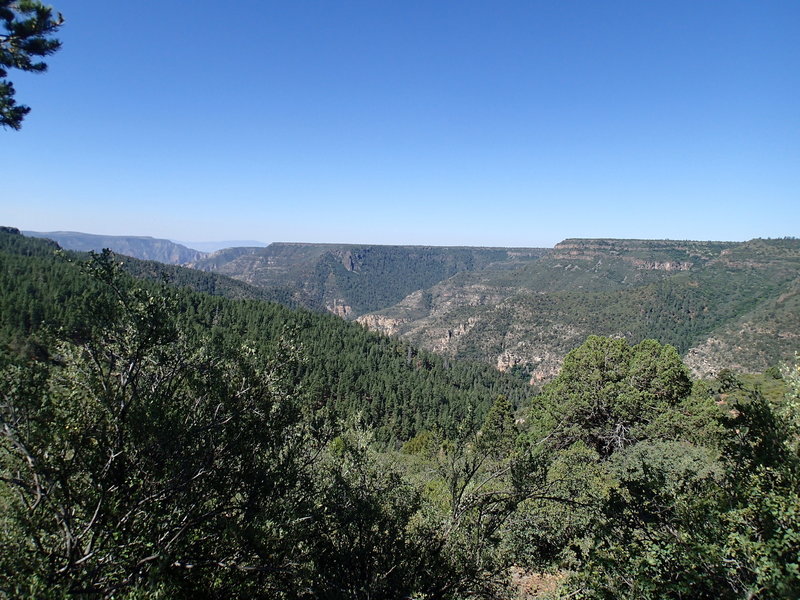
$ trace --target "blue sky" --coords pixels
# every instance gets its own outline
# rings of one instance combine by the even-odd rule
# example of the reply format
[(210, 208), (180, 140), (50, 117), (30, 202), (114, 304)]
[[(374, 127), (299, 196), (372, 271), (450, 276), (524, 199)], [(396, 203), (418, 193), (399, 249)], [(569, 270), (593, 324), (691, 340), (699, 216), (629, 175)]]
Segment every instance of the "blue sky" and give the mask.
[(59, 0), (53, 5), (64, 14), (63, 46), (44, 75), (12, 74), (18, 101), (33, 107), (20, 132), (0, 129), (0, 223), (40, 231), (65, 230), (197, 240), (248, 240), (452, 245), (549, 246), (566, 237), (606, 237), (739, 240), (800, 234), (800, 4), (794, 0), (755, 2), (440, 1), (294, 1), (234, 0), (227, 2), (161, 0), (157, 3)]

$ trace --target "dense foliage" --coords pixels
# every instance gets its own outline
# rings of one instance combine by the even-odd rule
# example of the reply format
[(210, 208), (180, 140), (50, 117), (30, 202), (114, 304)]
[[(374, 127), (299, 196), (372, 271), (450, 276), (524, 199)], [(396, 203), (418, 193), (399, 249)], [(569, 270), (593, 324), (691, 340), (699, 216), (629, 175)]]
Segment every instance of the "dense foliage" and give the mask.
[[(674, 349), (649, 340), (632, 347), (619, 340), (593, 337), (567, 357), (564, 370), (537, 400), (533, 426), (526, 435), (528, 444), (549, 458), (548, 478), (559, 488), (569, 490), (576, 504), (569, 507), (528, 502), (512, 518), (511, 544), (518, 560), (540, 569), (562, 569), (571, 573), (563, 587), (578, 598), (794, 598), (800, 593), (798, 517), (800, 460), (794, 392), (772, 404), (756, 388), (748, 388), (733, 374), (725, 371), (714, 383), (697, 383), (689, 394), (689, 381)], [(798, 380), (795, 373), (790, 389), (796, 390)], [(537, 526), (525, 526), (530, 518)]]
[(0, 0), (0, 18), (4, 31), (0, 36), (0, 126), (19, 130), (23, 120), (30, 111), (29, 107), (17, 104), (15, 98), (15, 89), (12, 83), (6, 79), (9, 69), (17, 69), (29, 72), (44, 72), (48, 65), (40, 59), (56, 52), (60, 47), (60, 42), (52, 37), (63, 23), (63, 18), (60, 14), (54, 15), (52, 9), (35, 0)]
[[(14, 346), (4, 354), (2, 374), (2, 430), (0, 503), (3, 521), (0, 590), (14, 597), (176, 597), (394, 598), (399, 593), (423, 592), (431, 597), (449, 597), (479, 581), (479, 557), (450, 561), (446, 552), (467, 525), (447, 523), (450, 512), (435, 511), (397, 469), (376, 454), (354, 408), (352, 428), (341, 429), (336, 406), (317, 403), (297, 377), (302, 363), (311, 360), (290, 334), (274, 337), (260, 343), (244, 334), (251, 323), (228, 329), (223, 300), (202, 296), (220, 311), (218, 329), (200, 318), (197, 294), (139, 284), (119, 271), (119, 264), (108, 253), (92, 258), (77, 280), (92, 283), (86, 296), (83, 328), (77, 330), (38, 328), (36, 354)], [(13, 240), (35, 256), (17, 256), (42, 267), (41, 248)], [(397, 361), (411, 373), (431, 373), (408, 359), (405, 350)], [(48, 258), (67, 279), (78, 266)], [(341, 324), (369, 340), (378, 338), (355, 325)], [(243, 303), (244, 311), (256, 312), (258, 305)]]
[[(247, 343), (266, 353), (275, 342), (287, 336), (303, 350), (304, 361), (285, 366), (294, 383), (318, 404), (338, 416), (360, 413), (364, 422), (375, 428), (379, 441), (402, 441), (435, 424), (451, 430), (470, 409), (482, 416), (497, 395), (503, 394), (519, 405), (529, 392), (523, 383), (483, 365), (449, 361), (328, 315), (290, 309), (262, 299), (271, 295), (227, 278), (168, 265), (125, 259), (124, 269), (148, 280), (139, 284), (154, 294), (164, 293), (163, 279), (181, 287), (172, 291), (176, 305), (174, 318), (192, 335), (233, 344)], [(96, 318), (86, 312), (92, 298), (101, 292), (97, 281), (77, 267), (77, 255), (54, 256), (52, 243), (0, 231), (0, 296), (4, 305), (0, 325), (0, 340), (35, 353), (37, 337), (42, 328), (60, 329), (65, 336), (79, 340), (84, 334), (85, 324)]]
[(773, 371), (755, 383), (726, 370), (713, 381), (692, 382), (675, 348), (649, 339), (632, 346), (626, 340), (592, 336), (567, 356), (561, 373), (532, 402), (521, 402), (527, 387), (487, 368), (444, 360), (329, 316), (293, 310), (255, 298), (234, 300), (193, 290), (205, 284), (218, 293), (247, 291), (216, 279), (173, 273), (185, 287), (170, 286), (144, 262), (124, 265), (149, 279), (134, 279), (110, 252), (82, 259), (8, 229), (0, 231), (0, 315), (0, 595), (16, 598), (125, 598), (448, 599), (524, 597), (545, 599), (794, 598), (800, 596), (800, 370)]

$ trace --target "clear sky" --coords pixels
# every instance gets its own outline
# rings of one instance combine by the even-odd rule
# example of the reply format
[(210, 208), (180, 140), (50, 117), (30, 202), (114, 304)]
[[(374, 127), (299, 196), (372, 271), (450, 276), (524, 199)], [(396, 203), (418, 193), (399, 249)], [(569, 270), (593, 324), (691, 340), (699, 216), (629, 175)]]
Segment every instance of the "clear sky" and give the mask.
[(194, 240), (247, 240), (452, 245), (549, 246), (566, 237), (607, 237), (739, 240), (800, 234), (800, 1), (580, 1), (282, 0), (180, 1), (52, 0), (67, 20), (60, 34), (63, 46), (44, 75), (10, 74), (20, 102), (33, 107), (20, 132), (0, 129), (0, 223), (39, 231), (62, 230)]

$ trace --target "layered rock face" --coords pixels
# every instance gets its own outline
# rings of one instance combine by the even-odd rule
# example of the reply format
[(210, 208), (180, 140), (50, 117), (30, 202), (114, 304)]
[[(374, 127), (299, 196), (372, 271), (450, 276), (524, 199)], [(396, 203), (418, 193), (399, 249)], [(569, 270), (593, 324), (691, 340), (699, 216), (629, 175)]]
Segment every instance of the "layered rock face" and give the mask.
[(404, 322), (399, 319), (372, 314), (357, 317), (356, 321), (369, 329), (389, 336), (396, 335), (399, 331)]

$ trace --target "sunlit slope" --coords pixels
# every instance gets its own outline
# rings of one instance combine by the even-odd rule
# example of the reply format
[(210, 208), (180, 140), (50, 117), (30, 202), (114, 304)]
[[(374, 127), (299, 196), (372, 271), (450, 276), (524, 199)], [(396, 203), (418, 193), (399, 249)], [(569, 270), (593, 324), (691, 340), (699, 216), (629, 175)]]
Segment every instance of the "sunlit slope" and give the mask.
[(403, 336), (418, 345), (453, 356), (484, 360), (504, 370), (511, 369), (535, 381), (551, 378), (557, 371), (564, 354), (591, 334), (625, 337), (633, 343), (649, 337), (674, 345), (686, 356), (699, 374), (734, 366), (746, 371), (759, 371), (775, 363), (792, 358), (798, 330), (796, 293), (800, 267), (800, 241), (791, 239), (749, 241), (744, 243), (628, 240), (568, 240), (557, 245), (551, 254), (516, 269), (499, 271), (490, 269), (462, 274), (406, 298), (393, 307), (367, 315), (359, 319), (372, 328)]

